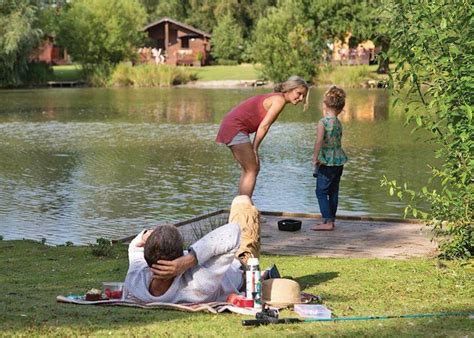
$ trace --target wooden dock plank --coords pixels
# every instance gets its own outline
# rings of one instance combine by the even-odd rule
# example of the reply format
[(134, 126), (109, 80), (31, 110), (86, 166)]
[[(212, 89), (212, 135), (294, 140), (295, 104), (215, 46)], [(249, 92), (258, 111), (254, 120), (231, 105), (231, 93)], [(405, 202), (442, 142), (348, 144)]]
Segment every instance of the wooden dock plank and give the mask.
[[(261, 241), (263, 253), (281, 255), (295, 255), (329, 257), (354, 257), (367, 258), (372, 257), (402, 259), (420, 256), (433, 256), (436, 251), (436, 245), (431, 241), (428, 229), (421, 224), (413, 220), (408, 220), (368, 217), (343, 217), (337, 220), (335, 231), (313, 231), (309, 228), (319, 221), (319, 215), (298, 213), (262, 212)], [(198, 222), (180, 222), (180, 228), (184, 238), (190, 243), (194, 240), (192, 227), (205, 227), (209, 220), (205, 217), (198, 217)], [(302, 221), (302, 227), (300, 231), (294, 232), (284, 232), (278, 230), (277, 221), (286, 218), (298, 219)], [(227, 210), (212, 213), (211, 217), (220, 217), (221, 221), (226, 219)]]

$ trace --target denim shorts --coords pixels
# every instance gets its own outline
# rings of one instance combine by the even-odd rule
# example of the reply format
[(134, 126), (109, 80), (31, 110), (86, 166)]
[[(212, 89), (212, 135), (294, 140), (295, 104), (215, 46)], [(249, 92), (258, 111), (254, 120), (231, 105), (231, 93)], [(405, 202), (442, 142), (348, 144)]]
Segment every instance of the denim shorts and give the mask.
[(226, 145), (230, 147), (231, 146), (239, 144), (251, 143), (249, 135), (246, 134), (242, 132), (238, 132), (231, 141), (227, 144)]

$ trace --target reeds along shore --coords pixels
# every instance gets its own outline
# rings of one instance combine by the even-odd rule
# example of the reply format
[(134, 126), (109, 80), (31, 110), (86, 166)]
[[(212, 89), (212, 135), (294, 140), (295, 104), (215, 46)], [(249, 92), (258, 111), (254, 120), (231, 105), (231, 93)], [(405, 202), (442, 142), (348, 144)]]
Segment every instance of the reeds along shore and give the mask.
[(183, 84), (196, 79), (196, 74), (190, 70), (184, 69), (180, 67), (176, 67), (165, 65), (143, 65), (133, 66), (130, 64), (122, 63), (117, 66), (113, 72), (110, 79), (110, 86), (155, 87), (167, 87), (179, 84)]

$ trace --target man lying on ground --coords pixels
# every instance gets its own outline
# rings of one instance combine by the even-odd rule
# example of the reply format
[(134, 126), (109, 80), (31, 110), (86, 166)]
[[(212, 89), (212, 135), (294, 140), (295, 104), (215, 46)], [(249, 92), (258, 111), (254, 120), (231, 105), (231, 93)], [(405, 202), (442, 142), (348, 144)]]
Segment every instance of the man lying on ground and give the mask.
[(144, 230), (129, 244), (129, 268), (125, 281), (125, 296), (145, 302), (192, 303), (219, 301), (225, 301), (228, 295), (232, 293), (238, 293), (243, 284), (243, 271), (242, 266), (250, 256), (258, 257), (260, 246), (260, 229), (259, 212), (248, 196), (237, 196), (232, 203), (229, 219), (229, 223), (214, 230), (193, 244), (185, 255), (183, 248), (183, 239), (177, 228), (170, 225), (160, 225), (152, 231)]

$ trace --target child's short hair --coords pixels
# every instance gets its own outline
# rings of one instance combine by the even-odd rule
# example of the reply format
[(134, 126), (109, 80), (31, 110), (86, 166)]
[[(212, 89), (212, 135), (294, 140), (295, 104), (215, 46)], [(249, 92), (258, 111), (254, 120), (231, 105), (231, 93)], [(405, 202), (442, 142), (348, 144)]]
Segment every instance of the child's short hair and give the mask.
[(325, 92), (324, 96), (323, 101), (327, 107), (336, 110), (337, 113), (341, 112), (345, 105), (345, 101), (346, 95), (345, 91), (341, 88), (336, 86), (332, 86)]
[(183, 239), (178, 229), (172, 225), (161, 225), (156, 227), (145, 243), (144, 250), (144, 257), (149, 267), (159, 260), (173, 260), (179, 257), (183, 256)]

